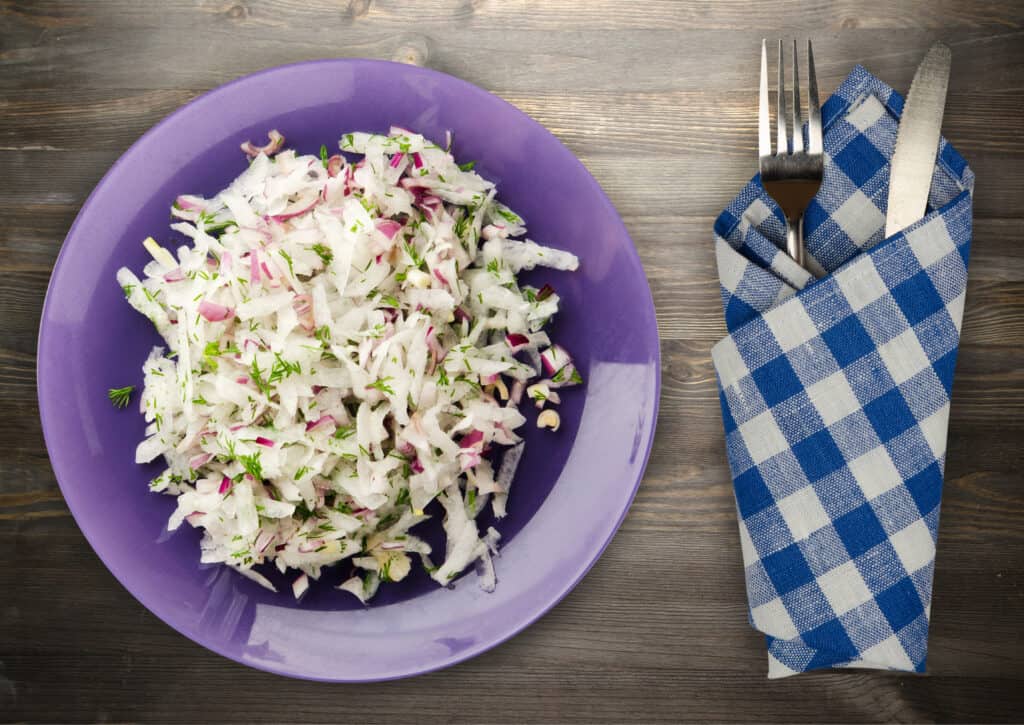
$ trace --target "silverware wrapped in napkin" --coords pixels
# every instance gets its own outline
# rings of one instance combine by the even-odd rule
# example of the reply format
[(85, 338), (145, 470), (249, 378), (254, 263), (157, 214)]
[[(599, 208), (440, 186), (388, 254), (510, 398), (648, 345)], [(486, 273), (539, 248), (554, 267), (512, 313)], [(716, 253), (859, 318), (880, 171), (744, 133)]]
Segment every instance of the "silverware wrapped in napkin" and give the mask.
[(940, 141), (930, 181), (927, 215), (894, 235), (885, 235), (891, 164), (903, 102), (902, 96), (858, 66), (822, 108), (825, 160), (822, 187), (804, 215), (806, 254), (826, 275), (817, 280), (782, 250), (786, 220), (755, 177), (715, 221), (716, 252), (728, 334), (713, 350), (736, 497), (752, 625), (767, 635), (770, 678), (818, 668), (854, 666), (916, 671), (924, 670), (950, 397), (964, 303), (971, 232), (973, 172), (947, 141)]

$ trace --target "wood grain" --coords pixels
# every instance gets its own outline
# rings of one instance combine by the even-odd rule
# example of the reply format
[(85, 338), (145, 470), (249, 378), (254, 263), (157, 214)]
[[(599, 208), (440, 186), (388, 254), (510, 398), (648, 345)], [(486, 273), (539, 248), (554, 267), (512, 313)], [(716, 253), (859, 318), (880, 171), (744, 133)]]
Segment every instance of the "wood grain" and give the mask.
[[(1024, 210), (1024, 5), (1013, 0), (990, 1), (686, 2), (435, 0), (165, 0), (161, 3), (0, 0), (0, 440), (0, 680), (0, 721), (258, 722), (356, 720), (365, 722), (880, 721), (1015, 721), (1024, 713), (1024, 474)], [(121, 588), (86, 544), (64, 503), (48, 464), (35, 399), (35, 346), (45, 289), (62, 240), (86, 196), (119, 155), (150, 126), (201, 92), (243, 74), (278, 64), (327, 56), (364, 56), (415, 62), (463, 77), (506, 98), (548, 127), (588, 166), (620, 211), (644, 262), (656, 304), (663, 356), (663, 391), (654, 451), (634, 506), (607, 553), (568, 598), (523, 634), (472, 661), (412, 680), (363, 686), (332, 686), (277, 678), (214, 656), (162, 624)], [(753, 172), (758, 41), (779, 35), (814, 38), (823, 93), (832, 90), (856, 62), (904, 90), (926, 48), (938, 38), (952, 45), (955, 63), (944, 129), (978, 173), (970, 283), (951, 414), (928, 678), (863, 672), (817, 673), (779, 682), (766, 681), (763, 642), (747, 624), (744, 585), (710, 349), (724, 333), (710, 235), (713, 217)]]

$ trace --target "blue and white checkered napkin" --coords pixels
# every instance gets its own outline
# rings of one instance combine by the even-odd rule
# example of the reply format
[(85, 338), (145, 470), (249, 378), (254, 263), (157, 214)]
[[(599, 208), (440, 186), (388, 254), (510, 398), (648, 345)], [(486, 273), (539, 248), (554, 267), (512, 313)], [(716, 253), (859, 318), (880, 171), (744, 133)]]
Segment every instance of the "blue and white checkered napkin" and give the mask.
[(826, 159), (823, 186), (805, 216), (806, 251), (827, 275), (817, 281), (779, 250), (785, 235), (782, 215), (754, 178), (715, 223), (717, 261), (729, 335), (713, 348), (737, 506), (752, 625), (767, 635), (770, 678), (813, 669), (849, 666), (924, 671), (930, 602), (951, 390), (965, 296), (971, 224), (973, 174), (959, 154), (943, 139), (931, 187), (928, 216), (899, 234), (883, 240), (889, 172), (903, 98), (858, 66), (823, 108)]

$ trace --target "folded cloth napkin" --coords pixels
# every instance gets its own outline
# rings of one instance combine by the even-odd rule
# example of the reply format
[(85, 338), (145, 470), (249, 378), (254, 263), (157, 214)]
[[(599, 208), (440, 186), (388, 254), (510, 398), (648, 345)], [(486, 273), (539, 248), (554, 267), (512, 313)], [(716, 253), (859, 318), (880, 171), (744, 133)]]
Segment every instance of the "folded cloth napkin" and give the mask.
[(715, 245), (728, 334), (713, 350), (736, 501), (752, 625), (767, 636), (770, 678), (825, 667), (862, 667), (924, 671), (950, 397), (964, 303), (971, 227), (973, 174), (957, 151), (942, 139), (930, 192), (928, 215), (902, 232), (883, 240), (891, 156), (904, 99), (858, 65), (823, 108), (825, 160), (823, 185), (805, 216), (806, 250), (826, 276), (816, 280), (780, 250), (785, 237), (783, 215), (755, 177), (715, 222)]

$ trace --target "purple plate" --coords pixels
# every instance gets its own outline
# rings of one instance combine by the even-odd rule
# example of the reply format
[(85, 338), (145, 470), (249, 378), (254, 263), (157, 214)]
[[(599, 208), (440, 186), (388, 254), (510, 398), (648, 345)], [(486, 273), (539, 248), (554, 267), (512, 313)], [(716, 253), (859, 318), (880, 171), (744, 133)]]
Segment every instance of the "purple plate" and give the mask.
[[(403, 677), (444, 667), (474, 656), (516, 634), (565, 596), (601, 555), (625, 515), (641, 479), (653, 439), (660, 385), (659, 347), (652, 299), (637, 253), (614, 208), (582, 164), (548, 131), (508, 103), (466, 82), (430, 70), (379, 61), (329, 60), (276, 68), (237, 80), (196, 99), (150, 130), (122, 156), (89, 197), (69, 233), (55, 267), (42, 316), (38, 355), (38, 387), (42, 424), (53, 467), (69, 507), (90, 544), (119, 581), (159, 618), (203, 646), (247, 665), (290, 676), (329, 681), (369, 681)], [(573, 353), (587, 384), (563, 394), (563, 427), (555, 434), (524, 425), (527, 448), (509, 497), (509, 516), (497, 525), (503, 536), (496, 592), (485, 594), (472, 573), (441, 589), (422, 574), (385, 586), (367, 608), (334, 587), (348, 572), (328, 569), (299, 604), (287, 589), (276, 595), (224, 568), (199, 565), (198, 530), (164, 531), (175, 501), (146, 489), (156, 467), (136, 466), (133, 453), (145, 426), (136, 409), (116, 410), (107, 399), (108, 388), (141, 384), (141, 364), (158, 338), (147, 321), (128, 306), (114, 278), (119, 265), (140, 270), (148, 258), (140, 242), (148, 235), (170, 242), (169, 208), (177, 193), (214, 194), (245, 168), (239, 144), (276, 128), (302, 153), (316, 153), (323, 142), (334, 149), (342, 131), (387, 129), (393, 123), (441, 140), (452, 129), (455, 155), (498, 184), (499, 197), (524, 216), (533, 239), (574, 252), (582, 259), (578, 273), (532, 272), (531, 284), (553, 283), (564, 300), (551, 335)]]

